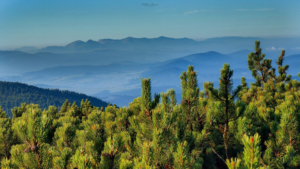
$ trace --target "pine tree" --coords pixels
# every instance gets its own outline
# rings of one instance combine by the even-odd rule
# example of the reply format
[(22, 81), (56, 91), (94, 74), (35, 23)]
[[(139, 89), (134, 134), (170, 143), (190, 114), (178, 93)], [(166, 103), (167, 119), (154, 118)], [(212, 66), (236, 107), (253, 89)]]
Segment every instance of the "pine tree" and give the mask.
[(288, 65), (284, 65), (283, 67), (283, 63), (285, 52), (285, 50), (283, 50), (282, 49), (281, 54), (278, 58), (277, 62), (276, 63), (278, 67), (278, 70), (277, 68), (279, 75), (273, 78), (277, 79), (276, 80), (276, 83), (280, 83), (281, 82), (285, 83), (290, 81), (292, 76), (291, 75), (287, 75), (287, 74), (286, 70), (287, 71), (289, 67)]
[[(235, 104), (234, 100), (237, 95), (241, 90), (243, 86), (239, 86), (234, 90), (232, 92), (232, 87), (233, 81), (232, 83), (233, 70), (230, 70), (230, 66), (228, 64), (224, 64), (223, 69), (221, 69), (221, 76), (219, 80), (219, 89), (215, 89), (212, 85), (208, 85), (208, 89), (210, 92), (211, 101), (210, 104), (210, 111), (207, 115), (207, 120), (211, 120), (210, 125), (213, 125), (214, 120), (219, 130), (222, 134), (223, 139), (223, 143), (225, 150), (226, 158), (230, 160), (230, 153), (229, 155), (230, 148), (230, 144), (232, 144), (232, 139), (231, 139), (234, 135), (234, 130), (235, 129), (231, 128), (232, 124), (237, 118), (241, 116), (244, 110), (245, 104), (238, 100)], [(216, 137), (217, 133), (213, 133), (216, 134), (214, 137)], [(213, 119), (210, 119), (212, 115)], [(212, 128), (211, 126), (207, 128)]]
[(272, 168), (276, 168), (285, 165), (291, 168), (297, 168), (300, 163), (300, 154), (294, 150), (299, 147), (299, 139), (300, 141), (299, 132), (299, 112), (298, 110), (300, 105), (299, 102), (298, 97), (294, 97), (293, 94), (288, 92), (286, 94), (285, 101), (278, 106), (277, 107), (276, 112), (280, 117), (280, 121), (277, 127), (277, 130), (274, 135), (272, 134), (270, 139), (265, 143), (267, 147), (266, 152), (264, 156), (264, 161), (265, 165), (267, 165)]
[(13, 124), (13, 128), (15, 131), (18, 137), (22, 142), (23, 144), (16, 145), (12, 147), (11, 152), (12, 156), (10, 160), (13, 165), (22, 168), (52, 168), (52, 151), (53, 153), (52, 147), (48, 143), (52, 140), (48, 137), (50, 132), (54, 132), (51, 126), (52, 122), (52, 118), (48, 117), (46, 113), (42, 113), (37, 105), (28, 105), (26, 108), (26, 112), (20, 117), (16, 118)]
[(262, 54), (260, 46), (260, 41), (255, 41), (255, 53), (251, 52), (248, 56), (248, 68), (251, 70), (252, 74), (252, 75), (256, 80), (255, 86), (263, 86), (267, 81), (270, 77), (272, 75), (274, 75), (275, 70), (272, 68), (270, 59), (263, 59), (265, 58), (265, 54)]
[(59, 111), (60, 116), (64, 116), (64, 113), (66, 113), (70, 107), (71, 105), (68, 100), (68, 98), (63, 104), (61, 108), (60, 109), (60, 113)]
[(187, 130), (190, 131), (194, 131), (193, 120), (196, 115), (196, 108), (199, 103), (198, 101), (199, 97), (199, 90), (197, 82), (197, 72), (194, 71), (194, 67), (193, 66), (189, 66), (187, 72), (183, 72), (181, 76), (180, 75), (181, 80), (182, 96), (182, 100), (181, 102), (183, 118), (184, 118), (187, 126)]
[(90, 100), (89, 102), (87, 98), (84, 102), (84, 100), (81, 101), (80, 108), (82, 115), (83, 116), (87, 117), (93, 110), (94, 107), (92, 106)]
[(14, 143), (15, 139), (15, 135), (13, 132), (12, 128), (12, 124), (11, 119), (6, 117), (6, 112), (4, 111), (2, 111), (2, 107), (0, 105), (0, 161), (4, 158), (9, 158), (10, 156), (10, 151), (11, 147)]
[(188, 146), (186, 141), (182, 143), (177, 143), (177, 150), (174, 154), (174, 168), (177, 169), (183, 169), (194, 168), (201, 169), (202, 167), (202, 162), (193, 158), (193, 156), (189, 155), (188, 150)]
[(17, 108), (16, 106), (15, 108), (10, 111), (12, 111), (13, 119), (20, 117), (21, 117), (24, 112), (26, 112), (27, 106), (27, 105), (28, 104), (24, 103), (21, 105), (22, 106)]

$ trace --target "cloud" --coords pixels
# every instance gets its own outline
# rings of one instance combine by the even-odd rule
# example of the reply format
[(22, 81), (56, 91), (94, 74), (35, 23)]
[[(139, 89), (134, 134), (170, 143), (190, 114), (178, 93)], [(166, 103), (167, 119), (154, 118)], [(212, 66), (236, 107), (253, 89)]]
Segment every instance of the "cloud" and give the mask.
[(182, 14), (184, 15), (188, 15), (197, 13), (201, 12), (205, 12), (209, 10), (193, 10), (191, 11), (187, 11)]
[(264, 9), (256, 9), (256, 11), (266, 11), (275, 10), (270, 8), (266, 8)]
[(283, 50), (285, 48), (279, 47), (274, 47), (274, 46), (270, 48), (267, 48), (267, 50)]
[(268, 11), (273, 10), (275, 9), (269, 8), (262, 8), (260, 9), (234, 9), (237, 11)]
[(295, 47), (297, 48), (293, 48), (293, 50), (300, 50), (300, 47)]
[(143, 6), (148, 7), (153, 7), (158, 6), (158, 4), (150, 3), (151, 4), (147, 3), (142, 3)]

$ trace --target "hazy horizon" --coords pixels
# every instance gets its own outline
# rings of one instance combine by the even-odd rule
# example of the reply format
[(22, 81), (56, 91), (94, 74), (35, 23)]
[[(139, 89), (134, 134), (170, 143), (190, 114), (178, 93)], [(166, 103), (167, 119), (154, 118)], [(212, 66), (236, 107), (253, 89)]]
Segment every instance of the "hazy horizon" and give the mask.
[(179, 1), (163, 0), (141, 1), (137, 0), (127, 1), (118, 0), (114, 1), (76, 1), (72, 0), (59, 1), (55, 0), (51, 1), (36, 1), (32, 0), (24, 1), (17, 0), (13, 1), (9, 0), (2, 0), (0, 3), (0, 49), (13, 49), (25, 46), (34, 46), (39, 48), (52, 45), (61, 46), (77, 40), (81, 40), (86, 41), (90, 39), (96, 40), (109, 38), (112, 39), (122, 39), (127, 37), (131, 37), (142, 38), (140, 37), (152, 38), (163, 36), (174, 38), (182, 38), (184, 37), (197, 40), (219, 37), (235, 36), (248, 37), (300, 37), (300, 11), (298, 10), (300, 6), (300, 1), (292, 1), (284, 2), (279, 0), (269, 1), (245, 1), (233, 0), (228, 2), (212, 1)]
[(218, 37), (202, 38), (196, 38), (180, 37), (176, 38), (164, 36), (150, 37), (142, 37), (126, 36), (128, 37), (120, 38), (99, 38), (101, 39), (90, 38), (85, 40), (79, 39), (64, 43), (60, 44), (50, 44), (41, 46), (27, 45), (23, 45), (15, 47), (7, 48), (0, 48), (0, 50), (4, 51), (15, 50), (24, 47), (34, 47), (38, 49), (40, 49), (51, 46), (65, 46), (69, 44), (77, 41), (81, 41), (86, 42), (90, 40), (95, 41), (97, 41), (107, 39), (116, 40), (120, 40), (128, 38), (133, 38), (140, 39), (144, 38), (149, 39), (156, 39), (162, 37), (170, 38), (175, 39), (185, 39), (183, 38), (191, 39), (198, 42), (204, 41), (209, 39), (222, 38), (229, 38), (233, 37), (240, 38), (249, 38), (266, 39), (275, 39), (288, 38), (292, 38), (296, 39), (300, 38), (300, 36), (298, 37), (266, 37), (262, 36), (262, 37), (240, 36), (222, 36)]

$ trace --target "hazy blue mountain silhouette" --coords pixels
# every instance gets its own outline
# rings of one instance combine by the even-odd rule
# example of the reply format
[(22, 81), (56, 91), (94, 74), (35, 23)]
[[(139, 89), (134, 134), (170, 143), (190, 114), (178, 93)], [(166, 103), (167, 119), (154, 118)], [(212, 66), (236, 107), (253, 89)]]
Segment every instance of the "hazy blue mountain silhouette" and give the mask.
[(253, 53), (253, 51), (245, 49), (246, 50), (242, 50), (234, 52), (227, 54), (227, 55), (239, 58), (242, 57), (248, 56), (252, 51)]
[(86, 42), (84, 42), (80, 40), (75, 41), (65, 46), (49, 46), (41, 49), (40, 52), (66, 53), (83, 52), (89, 52), (94, 50), (107, 49), (111, 49), (120, 50), (124, 49), (129, 50), (137, 50), (146, 49), (151, 50), (151, 48), (159, 49), (163, 49), (167, 47), (179, 47), (185, 47), (188, 45), (196, 45), (197, 43), (196, 41), (191, 39), (185, 38), (178, 39), (172, 38), (163, 37), (153, 38), (138, 38), (129, 37), (122, 39), (118, 40), (110, 39), (101, 39), (97, 41), (89, 40)]
[[(86, 42), (79, 40), (70, 43), (64, 46), (50, 46), (40, 49), (39, 52), (63, 53), (90, 52), (96, 50), (106, 49), (123, 50), (132, 50), (136, 51), (141, 50), (154, 51), (152, 50), (161, 51), (168, 51), (172, 50), (177, 51), (189, 51), (195, 53), (210, 51), (217, 51), (223, 53), (231, 53), (243, 49), (248, 50), (252, 50), (254, 47), (254, 41), (258, 40), (262, 41), (261, 46), (265, 49), (274, 47), (279, 48), (292, 49), (300, 47), (296, 45), (300, 43), (300, 38), (266, 38), (244, 37), (226, 37), (212, 38), (200, 41), (196, 41), (192, 39), (186, 38), (171, 38), (162, 36), (157, 38), (139, 38), (129, 37), (122, 39), (101, 39), (97, 41), (91, 40), (86, 41)], [(289, 55), (297, 53), (293, 52), (289, 53)]]
[[(286, 55), (284, 63), (290, 65), (288, 73), (296, 76), (299, 71), (300, 51), (298, 50), (300, 42), (300, 38), (264, 38), (242, 37), (227, 37), (215, 38), (199, 41), (186, 38), (169, 38), (164, 36), (156, 38), (138, 38), (130, 37), (122, 39), (106, 39), (82, 41), (81, 40), (75, 41), (64, 46), (50, 46), (40, 49), (33, 47), (29, 47), (19, 48), (18, 51), (0, 51), (0, 80), (24, 82), (30, 84), (37, 84), (42, 87), (58, 87), (63, 89), (67, 89), (92, 95), (101, 91), (106, 90), (106, 98), (123, 104), (126, 100), (131, 102), (130, 98), (140, 96), (140, 78), (152, 77), (152, 84), (154, 88), (165, 88), (166, 86), (180, 88), (180, 76), (183, 71), (187, 70), (188, 65), (193, 65), (198, 74), (198, 78), (200, 89), (204, 81), (209, 81), (217, 83), (220, 75), (220, 70), (224, 63), (229, 63), (234, 71), (234, 81), (239, 85), (241, 76), (245, 76), (249, 82), (252, 80), (251, 72), (248, 70), (247, 61), (249, 53), (254, 51), (254, 40), (260, 40), (263, 51), (266, 55), (267, 60), (271, 57), (273, 66), (276, 68), (276, 61), (281, 49), (286, 49)], [(139, 94), (134, 96), (120, 93), (113, 92), (117, 91), (136, 90)]]
[(23, 46), (25, 47), (17, 48), (16, 51), (19, 51), (29, 53), (36, 53), (40, 50), (39, 49), (33, 46)]
[[(84, 41), (78, 40), (64, 46), (50, 46), (40, 49), (35, 53), (36, 48), (32, 47), (19, 48), (19, 50), (24, 52), (14, 51), (9, 53), (4, 51), (0, 52), (0, 69), (1, 75), (8, 74), (19, 74), (32, 71), (37, 71), (43, 69), (52, 67), (65, 66), (92, 65), (103, 65), (115, 62), (133, 61), (141, 63), (152, 63), (175, 59), (185, 56), (213, 51), (220, 53), (229, 53), (226, 55), (235, 57), (239, 59), (244, 58), (243, 63), (247, 63), (248, 52), (254, 50), (254, 40), (261, 40), (261, 45), (265, 54), (269, 58), (276, 59), (280, 54), (280, 50), (285, 47), (287, 55), (299, 54), (299, 50), (300, 38), (263, 38), (241, 37), (231, 37), (213, 38), (201, 41), (197, 41), (186, 38), (178, 38), (180, 39), (166, 37), (150, 38), (137, 38), (129, 37), (122, 39), (101, 39), (97, 41), (92, 40)], [(202, 64), (210, 58), (198, 57)], [(25, 51), (36, 54), (28, 55)], [(232, 61), (223, 60), (224, 63)], [(200, 62), (196, 60), (197, 65)], [(188, 61), (193, 62), (191, 60), (185, 59)], [(213, 62), (208, 63), (212, 64)]]

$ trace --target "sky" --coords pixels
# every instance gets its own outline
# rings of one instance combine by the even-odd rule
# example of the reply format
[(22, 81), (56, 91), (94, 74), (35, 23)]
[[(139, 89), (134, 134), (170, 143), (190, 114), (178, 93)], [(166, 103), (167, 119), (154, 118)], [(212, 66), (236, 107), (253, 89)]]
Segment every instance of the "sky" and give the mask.
[(162, 36), (177, 38), (181, 38), (185, 37), (199, 40), (216, 37), (232, 36), (253, 37), (300, 37), (300, 0), (294, 0), (285, 1), (281, 0), (170, 0), (64, 0), (0, 0), (0, 50), (8, 49), (12, 49), (24, 46), (35, 46), (39, 48), (52, 45), (65, 45), (76, 40), (81, 40), (86, 41), (90, 39), (97, 40), (106, 38), (119, 39), (130, 37), (141, 37), (152, 38)]

